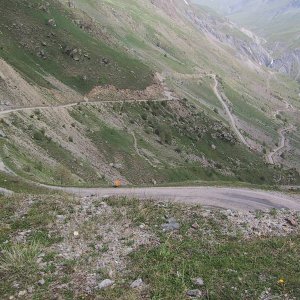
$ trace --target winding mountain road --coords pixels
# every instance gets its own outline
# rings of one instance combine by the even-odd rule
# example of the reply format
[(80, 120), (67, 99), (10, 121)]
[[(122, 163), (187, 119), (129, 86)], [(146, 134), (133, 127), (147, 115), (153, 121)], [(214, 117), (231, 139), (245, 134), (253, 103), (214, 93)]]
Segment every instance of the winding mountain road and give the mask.
[(215, 83), (215, 84), (213, 88), (215, 94), (225, 110), (230, 122), (231, 126), (233, 130), (236, 134), (238, 138), (243, 144), (249, 148), (252, 148), (241, 133), (236, 124), (236, 122), (233, 115), (230, 110), (226, 102), (221, 95), (218, 90), (218, 85), (219, 83), (216, 77), (216, 75), (212, 75), (214, 79)]
[[(286, 136), (288, 132), (293, 130), (296, 128), (292, 125), (290, 125), (290, 126), (278, 129), (278, 133), (280, 137), (280, 144), (274, 149), (269, 153), (267, 154), (266, 158), (268, 163), (275, 165), (276, 163), (274, 159), (277, 154), (283, 149), (287, 146), (287, 138)], [(275, 111), (273, 115), (276, 120), (278, 114), (281, 112), (292, 111), (296, 111), (296, 109), (290, 104), (286, 101), (284, 101), (286, 105), (287, 106), (283, 109), (282, 109)]]
[(291, 126), (284, 128), (282, 128), (278, 131), (279, 135), (281, 138), (279, 146), (272, 151), (267, 155), (267, 161), (271, 164), (275, 164), (274, 158), (286, 145), (286, 134), (294, 128), (292, 124)]

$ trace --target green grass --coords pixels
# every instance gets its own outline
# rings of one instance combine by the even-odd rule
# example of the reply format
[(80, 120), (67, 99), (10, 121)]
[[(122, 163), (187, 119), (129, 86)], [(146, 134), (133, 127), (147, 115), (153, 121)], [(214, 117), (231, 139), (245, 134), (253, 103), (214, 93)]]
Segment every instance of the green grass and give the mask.
[[(38, 267), (37, 262), (38, 256), (41, 251), (39, 245), (35, 243), (31, 243), (26, 245), (22, 244), (16, 244), (10, 247), (2, 249), (2, 255), (0, 259), (0, 273), (3, 278), (10, 282), (24, 278), (25, 284), (38, 279)], [(2, 280), (0, 291), (5, 284)]]
[(27, 181), (26, 180), (19, 177), (0, 172), (0, 187), (2, 187), (17, 193), (32, 194), (44, 194), (49, 192), (48, 189), (41, 187)]
[(214, 93), (212, 88), (214, 84), (214, 82), (211, 78), (205, 77), (205, 78), (195, 81), (197, 80), (188, 80), (185, 85), (187, 90), (197, 97), (204, 100), (210, 107), (217, 107), (218, 109), (222, 109), (223, 107), (222, 105)]
[[(64, 148), (58, 143), (54, 141), (46, 135), (44, 129), (35, 128), (33, 125), (29, 126), (23, 123), (20, 117), (16, 115), (13, 118), (13, 124), (23, 131), (36, 145), (38, 147), (45, 150), (48, 154), (50, 158), (55, 160), (59, 163), (53, 166), (46, 163), (42, 159), (37, 159), (30, 155), (23, 149), (17, 147), (7, 140), (0, 141), (0, 151), (2, 159), (7, 166), (20, 176), (33, 181), (42, 182), (46, 182), (51, 184), (78, 185), (84, 185), (87, 183), (98, 185), (102, 185), (106, 183), (101, 175), (97, 174), (90, 164), (87, 160), (75, 158), (71, 152)], [(41, 114), (39, 118), (43, 118)]]
[[(130, 271), (128, 282), (140, 277), (148, 286), (147, 291), (150, 299), (185, 299), (187, 290), (199, 288), (193, 284), (192, 278), (202, 277), (205, 285), (200, 287), (205, 299), (257, 299), (269, 287), (272, 294), (281, 297), (285, 294), (296, 298), (300, 295), (298, 270), (299, 262), (300, 239), (298, 235), (283, 237), (274, 237), (254, 238), (247, 240), (237, 233), (237, 235), (225, 234), (222, 229), (228, 221), (225, 216), (216, 212), (211, 216), (203, 218), (200, 207), (189, 208), (177, 205), (156, 205), (152, 203), (141, 203), (128, 199), (110, 199), (107, 204), (120, 209), (124, 206), (128, 208), (127, 214), (136, 225), (145, 224), (159, 237), (159, 244), (142, 247), (130, 255), (131, 260), (129, 265)], [(100, 295), (105, 299), (117, 299), (121, 297), (125, 299), (139, 299), (138, 294), (132, 298), (131, 292), (122, 286), (117, 284), (116, 288), (104, 291)], [(162, 233), (160, 225), (164, 223), (165, 215), (174, 217), (179, 221), (181, 226), (178, 233)], [(287, 283), (283, 286), (277, 283), (280, 278), (284, 278)], [(196, 222), (200, 230), (191, 230), (191, 225)], [(277, 214), (272, 211), (273, 217)]]
[[(191, 278), (204, 277), (206, 298), (213, 299), (257, 299), (266, 287), (270, 287), (273, 293), (281, 295), (288, 293), (300, 296), (298, 272), (299, 261), (299, 237), (285, 238), (271, 238), (262, 240), (246, 241), (224, 241), (216, 246), (202, 241), (201, 236), (191, 238), (186, 236), (182, 242), (173, 237), (163, 239), (160, 246), (150, 250), (145, 249), (134, 255), (133, 260), (137, 265), (135, 271), (151, 285), (151, 299), (183, 299), (187, 289), (196, 288), (193, 284)], [(288, 284), (281, 288), (277, 283), (278, 279), (284, 277)], [(259, 279), (262, 274), (266, 275), (266, 280)]]

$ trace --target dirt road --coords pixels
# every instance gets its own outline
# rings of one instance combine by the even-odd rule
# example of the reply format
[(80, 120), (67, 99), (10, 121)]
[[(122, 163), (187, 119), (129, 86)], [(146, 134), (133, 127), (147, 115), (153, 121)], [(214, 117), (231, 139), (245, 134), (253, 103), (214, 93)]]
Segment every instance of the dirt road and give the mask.
[(28, 111), (30, 112), (36, 110), (50, 109), (61, 108), (67, 108), (82, 104), (83, 105), (101, 104), (110, 103), (133, 103), (150, 102), (154, 102), (173, 101), (177, 99), (171, 98), (165, 98), (163, 99), (155, 99), (151, 100), (147, 99), (131, 100), (113, 100), (93, 101), (85, 101), (72, 103), (61, 105), (43, 106), (23, 107), (18, 107), (0, 111), (0, 116), (4, 116), (15, 112), (24, 112)]
[(271, 152), (267, 155), (267, 161), (271, 164), (275, 164), (274, 158), (277, 154), (278, 153), (286, 146), (286, 135), (289, 131), (293, 129), (293, 127), (292, 125), (286, 128), (283, 128), (278, 131), (280, 138), (281, 138), (279, 146), (276, 148)]
[(276, 208), (286, 208), (300, 211), (300, 196), (291, 196), (281, 193), (241, 188), (206, 187), (162, 187), (140, 188), (122, 188), (118, 189), (108, 188), (66, 188), (52, 187), (52, 189), (60, 190), (80, 196), (89, 196), (93, 195), (102, 198), (110, 196), (124, 196), (135, 197), (142, 200), (147, 200), (151, 199), (165, 201), (169, 201), (187, 204), (198, 204), (207, 207), (218, 207), (227, 209), (248, 210), (252, 210)]
[[(287, 142), (287, 138), (286, 136), (288, 132), (293, 130), (295, 129), (293, 125), (290, 125), (290, 126), (282, 128), (278, 130), (278, 133), (280, 137), (280, 142), (279, 146), (274, 149), (266, 156), (267, 162), (274, 165), (275, 164), (275, 160), (274, 159), (277, 154), (285, 147), (286, 147)], [(286, 106), (284, 109), (282, 109), (275, 111), (273, 115), (276, 120), (278, 114), (280, 114), (280, 112), (291, 111), (295, 111), (296, 109), (290, 104), (286, 101), (284, 101)]]
[(215, 74), (214, 76), (213, 74), (214, 81), (215, 79), (215, 84), (213, 88), (215, 94), (225, 110), (230, 122), (231, 126), (233, 130), (236, 134), (238, 138), (243, 144), (249, 148), (251, 148), (251, 147), (239, 130), (236, 124), (236, 122), (226, 102), (221, 95), (218, 90), (218, 81)]

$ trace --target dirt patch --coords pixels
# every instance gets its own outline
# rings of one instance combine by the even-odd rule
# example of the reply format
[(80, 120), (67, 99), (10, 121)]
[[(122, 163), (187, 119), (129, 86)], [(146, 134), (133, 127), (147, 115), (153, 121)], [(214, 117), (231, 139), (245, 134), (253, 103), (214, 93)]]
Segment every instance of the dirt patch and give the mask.
[(155, 83), (143, 90), (119, 89), (114, 86), (110, 85), (102, 86), (98, 86), (92, 89), (86, 96), (88, 99), (93, 101), (98, 100), (150, 100), (154, 99), (165, 98), (169, 96), (168, 91), (165, 86), (162, 82), (162, 78), (156, 75), (154, 79)]

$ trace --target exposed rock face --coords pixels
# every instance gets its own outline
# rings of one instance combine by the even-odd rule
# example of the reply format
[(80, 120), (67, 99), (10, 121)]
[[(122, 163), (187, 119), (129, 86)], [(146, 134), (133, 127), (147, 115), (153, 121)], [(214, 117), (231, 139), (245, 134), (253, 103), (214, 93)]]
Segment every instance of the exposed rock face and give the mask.
[(224, 44), (228, 45), (234, 49), (236, 49), (238, 54), (243, 57), (246, 57), (255, 62), (259, 64), (268, 66), (272, 62), (272, 58), (266, 49), (260, 44), (259, 40), (245, 35), (245, 39), (240, 39), (232, 35), (223, 33), (221, 28), (224, 26), (234, 30), (240, 30), (235, 24), (225, 22), (223, 23), (218, 20), (211, 17), (204, 18), (196, 15), (191, 9), (186, 12), (187, 17), (194, 23), (197, 28), (213, 38)]
[[(237, 41), (230, 40), (230, 43), (235, 46), (240, 52), (245, 54), (253, 60), (274, 69), (299, 81), (300, 79), (300, 54), (299, 43), (295, 42), (299, 39), (299, 29), (300, 7), (300, 1), (296, 0), (282, 1), (278, 0), (266, 1), (244, 0), (213, 1), (197, 0), (193, 1), (201, 5), (206, 5), (216, 10), (221, 14), (236, 22), (249, 28), (268, 40), (269, 36), (273, 42), (266, 42), (268, 49), (264, 49), (260, 44), (251, 43), (241, 44)], [(271, 30), (273, 24), (282, 24), (275, 30)], [(270, 61), (274, 48), (278, 54)], [(289, 26), (293, 29), (293, 33), (286, 33)], [(290, 20), (294, 20), (293, 23), (288, 23)], [(255, 22), (256, 18), (261, 21)], [(262, 45), (265, 46), (264, 42)], [(245, 17), (243, 21), (243, 16)]]
[(224, 32), (236, 31), (242, 34), (242, 30), (236, 25), (230, 22), (226, 19), (216, 18), (210, 15), (203, 14), (199, 14), (193, 5), (188, 1), (174, 1), (150, 0), (154, 5), (162, 9), (170, 16), (174, 19), (180, 20), (179, 15), (187, 20), (193, 24), (198, 29), (211, 38), (218, 40), (218, 41), (231, 47), (236, 51), (238, 56), (245, 57), (261, 65), (270, 65), (272, 61), (272, 57), (259, 41), (261, 40), (252, 33), (249, 35), (244, 33), (244, 38), (240, 38)]
[(277, 70), (282, 73), (286, 74), (299, 81), (300, 79), (300, 49), (296, 49), (296, 50), (289, 51), (283, 54), (284, 55), (277, 59), (275, 59), (271, 62), (270, 67)]

